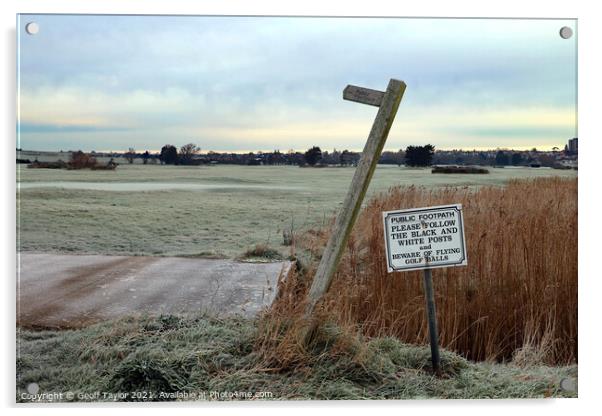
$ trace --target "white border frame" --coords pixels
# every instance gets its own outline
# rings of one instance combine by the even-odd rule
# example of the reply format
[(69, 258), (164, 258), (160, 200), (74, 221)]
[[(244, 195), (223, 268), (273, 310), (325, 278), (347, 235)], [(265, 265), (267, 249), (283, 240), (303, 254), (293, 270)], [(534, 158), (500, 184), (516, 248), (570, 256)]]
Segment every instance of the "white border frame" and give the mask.
[[(0, 383), (3, 408), (10, 408), (5, 414), (15, 413), (15, 281), (15, 171), (14, 166), (15, 130), (15, 44), (15, 13), (88, 13), (211, 14), (368, 15), (455, 17), (526, 17), (577, 18), (579, 26), (579, 128), (582, 135), (579, 176), (579, 382), (579, 400), (516, 400), (369, 402), (321, 402), (227, 403), (203, 406), (181, 403), (177, 413), (196, 415), (211, 406), (211, 414), (231, 414), (233, 410), (245, 409), (245, 414), (252, 415), (303, 415), (309, 413), (332, 413), (333, 408), (345, 408), (349, 413), (365, 415), (366, 411), (377, 408), (379, 413), (435, 412), (447, 416), (481, 415), (485, 412), (490, 416), (527, 411), (532, 414), (561, 415), (584, 413), (598, 408), (600, 401), (599, 387), (602, 364), (598, 358), (602, 335), (597, 330), (599, 311), (599, 295), (602, 291), (602, 281), (596, 278), (599, 273), (596, 263), (598, 256), (599, 236), (602, 232), (596, 209), (602, 202), (599, 186), (599, 158), (602, 153), (602, 126), (599, 115), (599, 93), (602, 89), (602, 57), (598, 52), (602, 31), (602, 18), (597, 2), (587, 1), (533, 0), (507, 0), (503, 2), (485, 2), (474, 0), (404, 2), (336, 0), (329, 1), (311, 0), (292, 2), (257, 0), (253, 1), (233, 0), (227, 2), (171, 0), (91, 0), (76, 2), (69, 0), (6, 0), (0, 3), (3, 34), (2, 80), (5, 93), (0, 105), (4, 138), (2, 173), (5, 191), (1, 227), (5, 230), (1, 253), (4, 267), (4, 336)], [(86, 413), (93, 415), (105, 415), (109, 406), (111, 414), (128, 414), (139, 405), (131, 404), (87, 406)], [(63, 405), (50, 405), (38, 410), (57, 415), (80, 415), (81, 409)], [(175, 407), (157, 404), (144, 410), (150, 414), (164, 415), (166, 410)]]

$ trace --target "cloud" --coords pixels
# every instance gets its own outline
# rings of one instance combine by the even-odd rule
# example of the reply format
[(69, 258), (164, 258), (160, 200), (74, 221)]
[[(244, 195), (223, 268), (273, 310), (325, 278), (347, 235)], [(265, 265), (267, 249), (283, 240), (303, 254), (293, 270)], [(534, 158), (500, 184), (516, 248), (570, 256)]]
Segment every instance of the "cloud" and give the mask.
[[(274, 18), (22, 15), (19, 25), (21, 147), (78, 145), (82, 148), (100, 148), (106, 142), (117, 148), (157, 148), (167, 140), (181, 143), (196, 139), (203, 148), (226, 146), (234, 148), (305, 148), (309, 146), (361, 148), (376, 110), (341, 100), (342, 89), (349, 83), (384, 90), (389, 77), (401, 78), (409, 85), (388, 143), (398, 147), (407, 141), (432, 139), (453, 147), (474, 146), (474, 142), (506, 147), (519, 139), (535, 146), (543, 140), (563, 140), (574, 135), (575, 63), (576, 50), (574, 40), (562, 40), (556, 31), (560, 25), (573, 25), (573, 21), (523, 20)], [(41, 25), (37, 36), (22, 35), (22, 26), (33, 19)]]
[(105, 132), (122, 131), (128, 129), (112, 126), (105, 127), (92, 125), (83, 125), (71, 124), (67, 125), (47, 124), (21, 122), (19, 128), (21, 133), (59, 133), (74, 132), (78, 133), (87, 132), (94, 132), (101, 131)]

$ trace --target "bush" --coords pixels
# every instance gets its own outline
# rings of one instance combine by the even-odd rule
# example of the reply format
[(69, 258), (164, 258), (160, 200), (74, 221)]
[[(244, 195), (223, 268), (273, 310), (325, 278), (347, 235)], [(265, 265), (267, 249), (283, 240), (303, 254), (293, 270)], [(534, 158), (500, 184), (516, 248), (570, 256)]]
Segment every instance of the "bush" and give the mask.
[(249, 258), (262, 258), (267, 259), (278, 260), (282, 259), (282, 255), (276, 250), (270, 247), (266, 244), (257, 244), (255, 247), (250, 249), (245, 252), (244, 257)]
[(485, 174), (490, 173), (488, 169), (470, 166), (436, 166), (432, 169), (431, 173), (456, 174)]
[(97, 162), (95, 158), (81, 151), (71, 153), (71, 158), (68, 164), (68, 169), (77, 169), (92, 168), (97, 166)]

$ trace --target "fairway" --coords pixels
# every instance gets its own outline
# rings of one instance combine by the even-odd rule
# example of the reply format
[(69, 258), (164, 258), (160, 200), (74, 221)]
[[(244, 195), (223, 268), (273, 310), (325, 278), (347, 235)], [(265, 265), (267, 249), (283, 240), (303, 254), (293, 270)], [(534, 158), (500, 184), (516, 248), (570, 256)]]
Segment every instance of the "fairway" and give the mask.
[[(344, 198), (355, 168), (300, 168), (296, 166), (249, 166), (227, 165), (193, 167), (148, 165), (121, 165), (114, 171), (31, 169), (17, 165), (18, 247), (21, 251), (91, 254), (170, 255), (235, 258), (257, 244), (266, 244), (287, 255), (289, 248), (283, 245), (283, 230), (302, 230), (326, 224), (336, 213)], [(503, 185), (510, 179), (550, 176), (577, 177), (577, 171), (540, 168), (490, 168), (490, 173), (478, 175), (454, 174), (431, 174), (430, 170), (379, 165), (369, 188), (368, 197), (396, 185), (425, 187)]]

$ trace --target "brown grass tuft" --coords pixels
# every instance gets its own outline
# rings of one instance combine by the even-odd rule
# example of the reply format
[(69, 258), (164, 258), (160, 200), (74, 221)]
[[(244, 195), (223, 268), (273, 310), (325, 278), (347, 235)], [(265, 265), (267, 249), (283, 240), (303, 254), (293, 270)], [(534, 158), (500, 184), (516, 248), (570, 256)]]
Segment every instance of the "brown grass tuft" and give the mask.
[(248, 249), (244, 254), (243, 258), (263, 258), (268, 259), (277, 260), (282, 258), (282, 256), (277, 250), (270, 247), (266, 244), (256, 244), (255, 247)]

